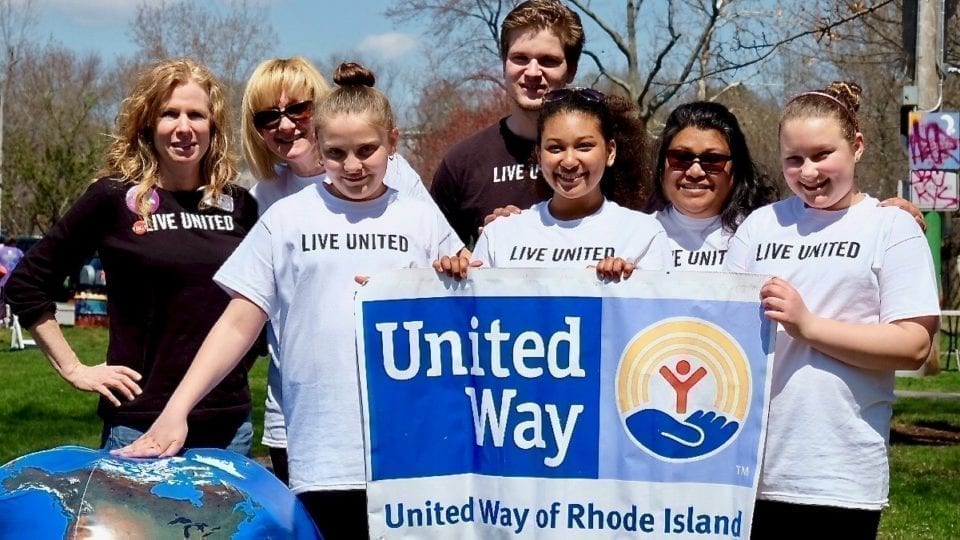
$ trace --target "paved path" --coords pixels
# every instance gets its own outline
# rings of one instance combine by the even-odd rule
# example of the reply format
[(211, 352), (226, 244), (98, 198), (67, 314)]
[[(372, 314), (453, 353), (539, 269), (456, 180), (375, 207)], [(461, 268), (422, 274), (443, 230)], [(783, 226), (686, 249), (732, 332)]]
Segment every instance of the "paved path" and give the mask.
[(895, 395), (899, 397), (916, 398), (960, 400), (960, 392), (939, 392), (927, 391), (905, 390), (895, 390)]

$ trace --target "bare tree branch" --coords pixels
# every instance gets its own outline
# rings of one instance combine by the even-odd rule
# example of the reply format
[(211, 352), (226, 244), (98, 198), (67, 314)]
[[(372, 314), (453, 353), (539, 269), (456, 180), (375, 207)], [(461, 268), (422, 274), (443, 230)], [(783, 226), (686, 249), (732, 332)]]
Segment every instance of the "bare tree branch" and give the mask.
[[(584, 53), (599, 70), (598, 74), (638, 103), (643, 121), (649, 121), (657, 111), (677, 97), (682, 89), (697, 84), (701, 97), (708, 96), (711, 86), (735, 86), (737, 82), (726, 77), (772, 58), (782, 49), (807, 37), (819, 38), (822, 47), (842, 37), (842, 27), (880, 11), (895, 0), (879, 0), (874, 4), (859, 0), (839, 4), (834, 0), (809, 0), (799, 8), (807, 10), (804, 18), (792, 25), (782, 20), (783, 6), (793, 5), (779, 0), (774, 4), (752, 0), (670, 0), (669, 4), (627, 0), (619, 4), (624, 9), (616, 17), (601, 11), (599, 4), (586, 0), (568, 0), (568, 4), (600, 29), (600, 41), (611, 43), (611, 55), (600, 53), (592, 36)], [(448, 46), (451, 50), (496, 52), (495, 44), (504, 12), (515, 3), (498, 0), (399, 0), (386, 14), (407, 20), (415, 18), (428, 19), (441, 47)], [(454, 65), (458, 77), (464, 77), (466, 72), (481, 71), (493, 64), (495, 56), (472, 54)], [(648, 50), (638, 40), (645, 30), (654, 32), (648, 35), (656, 44)], [(476, 35), (490, 34), (486, 44), (476, 42)], [(821, 9), (823, 14), (811, 16), (809, 11)]]
[[(581, 12), (596, 23), (610, 38), (618, 49), (628, 58), (635, 57), (636, 53), (635, 49), (631, 48), (618, 31), (608, 24), (607, 21), (590, 8), (588, 3), (581, 0), (567, 0), (572, 4), (578, 8)], [(632, 9), (632, 0), (628, 0), (627, 5), (628, 11)]]
[(724, 94), (729, 91), (743, 86), (742, 81), (735, 81), (735, 82), (728, 84), (723, 88), (718, 91), (711, 97), (707, 100), (712, 102), (715, 101)]
[(593, 60), (599, 71), (601, 76), (606, 78), (615, 85), (622, 89), (626, 93), (629, 95), (632, 89), (631, 85), (628, 80), (625, 79), (618, 76), (608, 69), (606, 67), (598, 56), (590, 50), (584, 50), (583, 53)]
[(648, 120), (654, 111), (645, 106), (648, 93), (655, 78), (662, 68), (664, 60), (671, 50), (678, 42), (681, 36), (674, 28), (673, 19), (673, 12), (670, 8), (668, 18), (668, 29), (671, 37), (667, 44), (657, 55), (652, 68), (642, 89), (634, 98), (640, 106), (640, 117)]
[(871, 14), (893, 2), (893, 0), (882, 0), (879, 4), (869, 7), (865, 7), (849, 15), (834, 21), (826, 21), (814, 28), (794, 34), (775, 42), (749, 45), (740, 44), (740, 48), (747, 50), (756, 50), (767, 49), (762, 53), (758, 54), (755, 58), (743, 61), (736, 65), (717, 69), (705, 73), (700, 77), (707, 77), (756, 64), (768, 58), (783, 46), (794, 42), (804, 37), (816, 35), (821, 39), (830, 35), (833, 30), (853, 21), (860, 19), (867, 15)]

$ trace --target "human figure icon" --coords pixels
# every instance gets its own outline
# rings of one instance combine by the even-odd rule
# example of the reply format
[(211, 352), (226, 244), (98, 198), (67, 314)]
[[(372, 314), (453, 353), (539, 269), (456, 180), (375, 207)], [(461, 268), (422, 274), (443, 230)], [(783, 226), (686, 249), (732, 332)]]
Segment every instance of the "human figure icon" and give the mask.
[(677, 395), (676, 404), (676, 413), (681, 414), (686, 414), (688, 393), (695, 385), (707, 375), (707, 370), (702, 366), (697, 368), (692, 374), (681, 380), (678, 376), (686, 376), (690, 371), (691, 367), (689, 361), (682, 359), (677, 362), (675, 367), (676, 374), (667, 366), (661, 366), (659, 372), (675, 391)]

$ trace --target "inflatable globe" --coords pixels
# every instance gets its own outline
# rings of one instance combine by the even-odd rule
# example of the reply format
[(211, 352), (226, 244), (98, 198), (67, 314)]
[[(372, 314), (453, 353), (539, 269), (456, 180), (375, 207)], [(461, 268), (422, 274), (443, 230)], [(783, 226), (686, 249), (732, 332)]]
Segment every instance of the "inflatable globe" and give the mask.
[(163, 459), (128, 459), (81, 447), (67, 446), (26, 455), (0, 467), (0, 539), (64, 539), (68, 538), (139, 539), (193, 538), (266, 539), (318, 539), (320, 535), (305, 510), (293, 494), (265, 468), (242, 456), (225, 450), (201, 449), (187, 451), (183, 456)]

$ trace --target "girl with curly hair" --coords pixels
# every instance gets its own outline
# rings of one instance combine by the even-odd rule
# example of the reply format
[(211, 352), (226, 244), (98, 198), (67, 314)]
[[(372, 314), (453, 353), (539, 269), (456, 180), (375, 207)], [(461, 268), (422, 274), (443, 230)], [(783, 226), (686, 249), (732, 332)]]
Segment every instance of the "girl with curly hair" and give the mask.
[(600, 277), (619, 277), (619, 270), (608, 271), (599, 261), (616, 258), (635, 267), (656, 270), (666, 268), (668, 245), (663, 229), (652, 216), (637, 211), (644, 197), (643, 175), (639, 175), (643, 144), (643, 131), (629, 102), (617, 96), (607, 96), (592, 88), (566, 88), (546, 93), (539, 118), (536, 151), (541, 172), (538, 189), (549, 198), (514, 216), (508, 208), (482, 230), (471, 261), (464, 257), (448, 258), (437, 261), (436, 269), (460, 278), (465, 277), (470, 266), (499, 267), (584, 268), (595, 266)]

